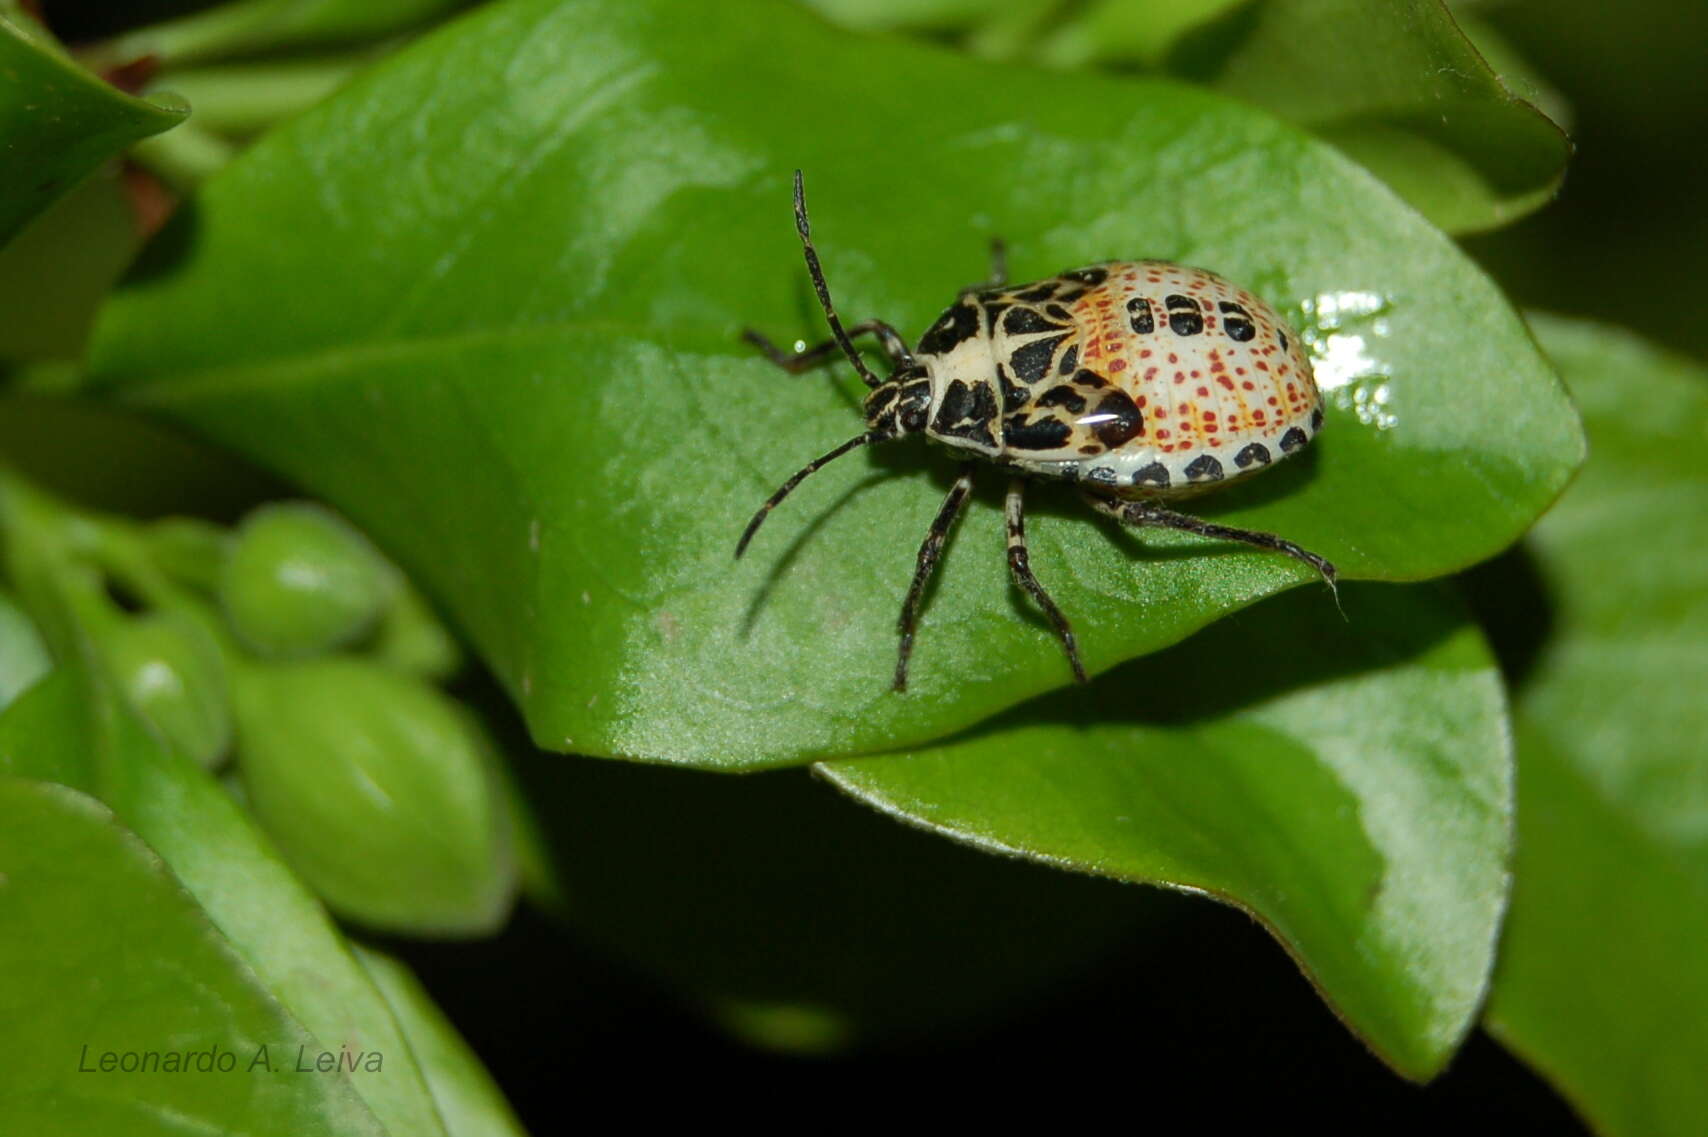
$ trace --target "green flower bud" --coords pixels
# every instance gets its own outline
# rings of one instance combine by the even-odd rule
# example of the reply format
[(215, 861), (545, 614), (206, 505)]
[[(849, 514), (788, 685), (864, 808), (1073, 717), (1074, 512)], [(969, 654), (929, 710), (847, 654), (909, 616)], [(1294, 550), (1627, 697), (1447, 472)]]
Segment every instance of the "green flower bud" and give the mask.
[(330, 511), (311, 503), (286, 503), (261, 507), (244, 519), (226, 561), (220, 584), (220, 598), (234, 631), (256, 654), (273, 658), (303, 658), (329, 652), (360, 639), (372, 630), (388, 600), (387, 564), (359, 533)]
[(153, 726), (170, 747), (207, 768), (215, 767), (228, 751), (233, 732), (222, 653), (210, 632), (190, 614), (169, 609), (117, 620), (102, 631), (97, 640), (107, 668), (135, 711)]
[(357, 657), (247, 666), (234, 680), (241, 753), (239, 768), (250, 809), (300, 875), (336, 912), (374, 928), (412, 933), (469, 934), (489, 931), (505, 917), (515, 886), (503, 805), (488, 764), (492, 759), (486, 738), (459, 705), (414, 676)]
[(394, 569), (392, 600), (376, 632), (371, 648), (373, 656), (380, 661), (430, 680), (441, 681), (455, 673), (461, 664), (461, 653), (457, 642), (444, 627), (420, 593)]
[(142, 532), (142, 539), (153, 562), (171, 578), (204, 593), (211, 594), (218, 589), (231, 536), (223, 527), (198, 518), (172, 517), (149, 524)]

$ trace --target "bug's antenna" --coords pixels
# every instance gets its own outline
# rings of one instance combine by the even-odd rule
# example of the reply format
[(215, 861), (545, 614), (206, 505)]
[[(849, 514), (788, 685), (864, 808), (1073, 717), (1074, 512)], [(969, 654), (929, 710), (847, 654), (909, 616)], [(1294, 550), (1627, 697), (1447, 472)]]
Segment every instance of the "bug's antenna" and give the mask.
[(804, 199), (802, 170), (797, 169), (794, 174), (794, 207), (797, 229), (802, 241), (806, 263), (817, 294), (833, 336), (866, 385), (871, 388), (879, 387), (882, 381), (870, 369), (854, 347), (834, 310), (825, 278), (810, 233), (810, 227)]
[(870, 444), (878, 440), (874, 434), (866, 433), (851, 439), (809, 463), (786, 481), (765, 501), (746, 527), (738, 543), (735, 556), (739, 558), (769, 513), (804, 479), (830, 462), (859, 447)]

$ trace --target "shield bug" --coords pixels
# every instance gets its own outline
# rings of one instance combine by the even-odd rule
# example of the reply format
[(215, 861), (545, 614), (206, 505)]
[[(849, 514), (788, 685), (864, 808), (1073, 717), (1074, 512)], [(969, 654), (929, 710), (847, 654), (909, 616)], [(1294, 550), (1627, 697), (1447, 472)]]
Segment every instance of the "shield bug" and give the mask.
[[(1310, 565), (1334, 588), (1337, 570), (1328, 560), (1276, 535), (1215, 524), (1167, 509), (1162, 503), (1187, 498), (1253, 475), (1304, 448), (1323, 426), (1321, 399), (1301, 343), (1269, 303), (1211, 272), (1163, 261), (1117, 261), (1088, 266), (1027, 284), (1006, 284), (999, 245), (991, 283), (964, 291), (910, 350), (895, 328), (874, 318), (845, 329), (834, 309), (810, 231), (800, 171), (795, 172), (794, 211), (806, 265), (833, 339), (798, 353), (785, 353), (751, 328), (744, 336), (783, 369), (799, 373), (840, 349), (870, 389), (864, 403), (865, 430), (797, 471), (764, 502), (740, 537), (735, 555), (741, 556), (766, 517), (808, 474), (856, 449), (919, 433), (963, 456), (958, 476), (925, 537), (901, 612), (894, 690), (904, 690), (922, 595), (950, 530), (968, 501), (979, 462), (1006, 469), (1010, 477), (1006, 500), (1007, 556), (1013, 579), (1040, 607), (1062, 643), (1076, 680), (1086, 679), (1071, 625), (1030, 569), (1025, 536), (1023, 490), (1028, 477), (1076, 484), (1086, 504), (1126, 525), (1175, 529), (1282, 553)], [(874, 374), (852, 344), (854, 336), (875, 335), (892, 367), (887, 379)]]

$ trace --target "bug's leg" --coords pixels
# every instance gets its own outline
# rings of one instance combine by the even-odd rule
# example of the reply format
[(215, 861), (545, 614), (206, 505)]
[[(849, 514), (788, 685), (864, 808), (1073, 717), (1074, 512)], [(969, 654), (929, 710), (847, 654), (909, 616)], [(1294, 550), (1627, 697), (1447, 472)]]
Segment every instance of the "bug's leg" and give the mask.
[(1274, 534), (1220, 525), (1168, 510), (1148, 501), (1111, 499), (1092, 494), (1084, 494), (1085, 500), (1099, 511), (1114, 517), (1126, 524), (1138, 527), (1150, 526), (1177, 529), (1210, 538), (1233, 541), (1285, 554), (1315, 569), (1334, 592), (1338, 606), (1337, 569), (1330, 561)]
[(920, 548), (915, 572), (904, 602), (898, 623), (901, 638), (893, 686), (896, 692), (905, 691), (908, 670), (920, 603), (925, 588), (935, 568), (948, 535), (965, 506), (972, 488), (975, 462), (962, 463), (957, 479), (947, 495)]
[(1006, 500), (1007, 560), (1015, 581), (1042, 609), (1062, 643), (1076, 680), (1083, 683), (1088, 681), (1080, 659), (1074, 634), (1068, 620), (1031, 571), (1024, 527), (1024, 479), (1011, 479)]
[[(756, 329), (743, 329), (743, 338), (762, 352), (776, 365), (793, 374), (801, 373), (839, 352), (840, 344), (834, 338), (797, 353), (786, 353)], [(865, 321), (848, 329), (849, 340), (865, 334), (876, 334), (893, 367), (913, 364), (913, 358), (900, 335), (891, 325), (876, 319)]]
[(995, 237), (991, 240), (989, 251), (991, 269), (989, 278), (983, 282), (960, 289), (958, 296), (963, 297), (995, 288), (1000, 288), (1008, 283), (1006, 244), (1002, 238)]

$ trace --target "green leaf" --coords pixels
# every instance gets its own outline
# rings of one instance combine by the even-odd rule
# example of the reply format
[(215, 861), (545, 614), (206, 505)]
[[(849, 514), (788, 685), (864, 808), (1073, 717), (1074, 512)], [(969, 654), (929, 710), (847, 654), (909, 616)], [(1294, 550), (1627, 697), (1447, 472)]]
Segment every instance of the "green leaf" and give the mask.
[(407, 967), (398, 960), (369, 948), (354, 944), (357, 957), (385, 996), (424, 1072), (449, 1137), (522, 1137), (523, 1131), (491, 1077)]
[(15, 698), (51, 670), (51, 660), (39, 633), (28, 616), (7, 592), (0, 590), (0, 710), (4, 710)]
[(1440, 0), (1393, 0), (1374, 9), (1366, 0), (1098, 0), (1076, 5), (1038, 6), (1020, 34), (999, 34), (1014, 21), (1012, 0), (948, 3), (943, 0), (806, 0), (849, 26), (922, 28), (941, 34), (961, 23), (971, 49), (1032, 58), (1053, 66), (1138, 69), (1194, 81), (1250, 101), (1318, 133), (1369, 168), (1440, 227), (1457, 233), (1498, 227), (1548, 202), (1557, 190), (1570, 152), (1569, 142), (1556, 124), (1511, 88), (1530, 95), (1535, 86), (1507, 52), (1497, 74)]
[(0, 363), (72, 359), (79, 355), (100, 304), (144, 242), (119, 170), (100, 170), (44, 208), (0, 252), (0, 309), (6, 316), (0, 323)]
[(844, 790), (897, 818), (974, 846), (1088, 872), (1205, 893), (1247, 910), (1275, 934), (1346, 1023), (1399, 1072), (1420, 1080), (1438, 1072), (1473, 1021), (1483, 996), (1507, 889), (1511, 810), (1510, 762), (1500, 678), (1480, 636), (1455, 604), (1433, 589), (1356, 586), (1345, 589), (1347, 623), (1296, 595), (1271, 601), (1153, 658), (1130, 664), (1097, 685), (1030, 704), (970, 735), (924, 751), (827, 763), (816, 769)]
[[(1334, 559), (1349, 577), (1414, 580), (1455, 570), (1504, 548), (1550, 503), (1580, 458), (1581, 441), (1566, 397), (1493, 285), (1407, 206), (1331, 149), (1243, 104), (1169, 83), (1040, 73), (901, 42), (853, 39), (786, 3), (727, 6), (512, 0), (424, 39), (248, 151), (158, 243), (146, 271), (105, 310), (93, 350), (94, 383), (185, 422), (296, 480), (364, 526), (456, 618), (523, 709), (537, 742), (551, 748), (737, 770), (907, 745), (965, 726), (1069, 678), (1059, 647), (1008, 582), (995, 486), (969, 511), (926, 610), (909, 694), (889, 694), (898, 604), (948, 471), (907, 446), (848, 460), (802, 487), (737, 565), (734, 541), (762, 497), (803, 462), (860, 429), (847, 387), (782, 375), (738, 341), (744, 323), (785, 339), (821, 335), (788, 212), (789, 169), (806, 167), (821, 251), (843, 311), (921, 330), (984, 266), (987, 240), (1003, 233), (1021, 278), (1115, 256), (1156, 256), (1214, 267), (1278, 303), (1311, 344), (1330, 408), (1324, 436), (1303, 458), (1202, 505), (1220, 520), (1281, 533)], [(1312, 576), (1285, 558), (1186, 538), (1118, 532), (1054, 488), (1033, 493), (1033, 566), (1077, 625), (1092, 670), (1167, 646), (1223, 615)], [(862, 111), (828, 127), (823, 109), (857, 101)]]
[(103, 162), (137, 140), (167, 129), (184, 119), (185, 109), (129, 97), (73, 63), (41, 31), (27, 32), (24, 25), (0, 16), (0, 246), (8, 242), (26, 223)]
[(358, 1071), (346, 1077), (390, 1133), (445, 1134), (420, 1072), (383, 999), (318, 904), (291, 875), (230, 798), (197, 765), (166, 751), (111, 697), (98, 694), (89, 675), (75, 663), (62, 663), (56, 673), (32, 688), (0, 716), (0, 772), (59, 782), (98, 796), (157, 853), (228, 942), (243, 966), (325, 1050), (355, 1038), (385, 1056), (383, 1072)]
[(277, 1003), (165, 865), (99, 803), (67, 787), (0, 775), (0, 1006), (7, 1027), (0, 1031), (0, 1054), (7, 1090), (0, 1102), (0, 1128), (14, 1134), (124, 1134), (128, 1137), (177, 1137), (188, 1132), (382, 1137), (385, 1131), (344, 1077), (294, 1072), (300, 1050), (313, 1057), (323, 1046)]
[(1217, 90), (1253, 101), (1320, 134), (1382, 178), (1437, 225), (1453, 233), (1500, 227), (1546, 203), (1557, 192), (1571, 148), (1562, 131), (1534, 106), (1513, 94), (1460, 30), (1441, 0), (1390, 1), (1375, 18), (1365, 0), (1269, 0), (1252, 8), (1249, 22), (1231, 21), (1212, 47), (1202, 38), (1190, 45), (1191, 61), (1171, 69), (1182, 76), (1204, 75)]
[[(1532, 321), (1582, 406), (1592, 448), (1581, 478), (1533, 534), (1514, 589), (1495, 571), (1476, 576), (1481, 604), (1528, 649), (1518, 654), (1519, 849), (1512, 911), (1488, 1016), (1493, 1032), (1552, 1081), (1603, 1134), (1638, 1136), (1700, 1134), (1708, 1125), (1708, 1034), (1708, 968), (1702, 948), (1708, 941), (1708, 710), (1701, 693), (1708, 662), (1708, 369), (1656, 350), (1625, 332), (1551, 317)], [(1537, 610), (1538, 581), (1549, 608)]]

